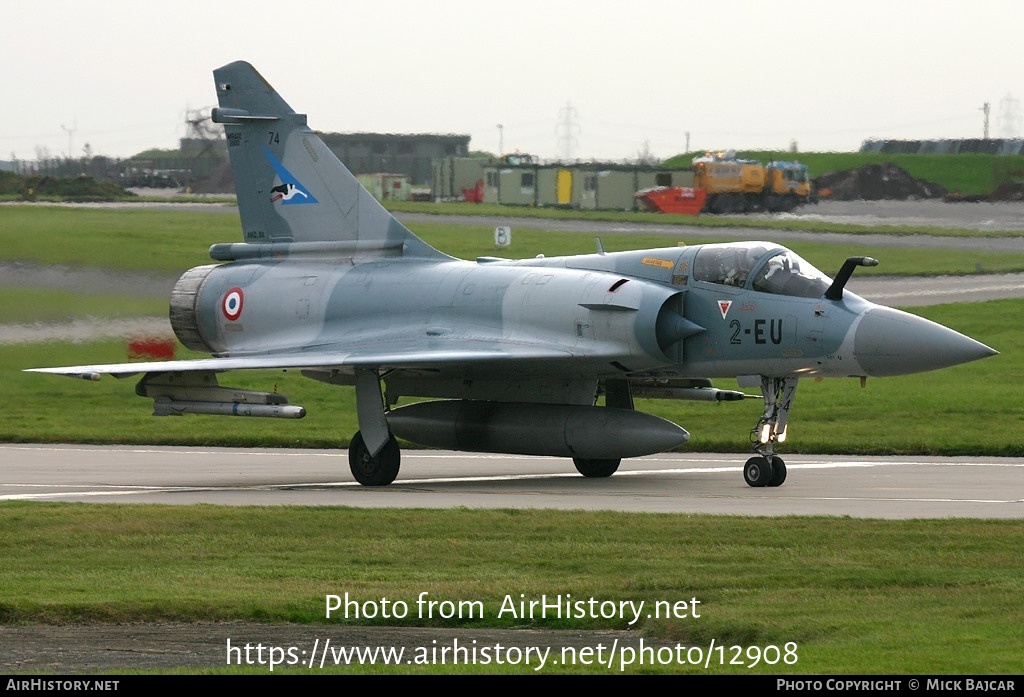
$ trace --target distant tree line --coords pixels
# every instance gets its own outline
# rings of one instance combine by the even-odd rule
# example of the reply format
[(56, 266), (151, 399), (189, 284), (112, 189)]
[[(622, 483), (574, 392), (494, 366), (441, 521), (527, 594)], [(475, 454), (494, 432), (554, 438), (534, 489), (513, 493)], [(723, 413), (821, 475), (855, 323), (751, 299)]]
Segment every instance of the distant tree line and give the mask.
[(134, 197), (136, 195), (112, 181), (100, 181), (86, 175), (80, 175), (71, 177), (53, 176), (46, 174), (35, 174), (23, 175), (9, 171), (1, 171), (0, 176), (0, 198), (30, 201), (41, 200), (86, 201), (104, 201), (121, 200)]
[(122, 187), (183, 188), (206, 176), (224, 161), (224, 153), (217, 149), (210, 149), (202, 152), (186, 154), (178, 150), (150, 150), (124, 159), (89, 155), (77, 158), (65, 157), (50, 157), (43, 151), (38, 152), (39, 158), (32, 160), (14, 159), (9, 163), (13, 172), (22, 177), (74, 178), (87, 177), (99, 181), (113, 182)]

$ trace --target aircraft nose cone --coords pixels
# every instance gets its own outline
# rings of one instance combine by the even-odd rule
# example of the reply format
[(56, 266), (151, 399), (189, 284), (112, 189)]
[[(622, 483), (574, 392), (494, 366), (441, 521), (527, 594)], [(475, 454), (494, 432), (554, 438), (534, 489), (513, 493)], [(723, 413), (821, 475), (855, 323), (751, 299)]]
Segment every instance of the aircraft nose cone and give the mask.
[(869, 310), (856, 328), (854, 340), (854, 356), (868, 376), (891, 376), (927, 371), (954, 366), (998, 354), (995, 350), (958, 332), (923, 318), (890, 308), (880, 307)]

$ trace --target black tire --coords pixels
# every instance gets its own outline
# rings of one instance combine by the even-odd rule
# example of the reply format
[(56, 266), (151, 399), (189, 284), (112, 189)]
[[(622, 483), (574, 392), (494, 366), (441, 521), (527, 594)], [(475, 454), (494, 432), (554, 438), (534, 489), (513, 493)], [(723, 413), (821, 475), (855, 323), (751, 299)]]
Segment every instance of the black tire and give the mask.
[(360, 432), (353, 436), (349, 449), (349, 460), (351, 472), (356, 481), (365, 486), (385, 486), (391, 484), (397, 477), (400, 467), (400, 449), (394, 436), (390, 436), (387, 442), (377, 456), (371, 458)]
[(573, 458), (574, 464), (579, 473), (588, 478), (596, 478), (609, 477), (617, 471), (621, 461), (620, 459), (595, 459)]
[(773, 487), (781, 486), (786, 481), (787, 473), (787, 469), (784, 461), (780, 458), (776, 456), (772, 458), (773, 475), (766, 486)]
[(744, 478), (747, 484), (752, 487), (761, 487), (768, 486), (774, 475), (774, 468), (769, 460), (761, 456), (757, 456), (749, 459), (746, 463), (743, 470)]
[(783, 206), (782, 210), (785, 212), (789, 212), (794, 210), (800, 205), (801, 201), (797, 196), (793, 195), (787, 195), (783, 200)]

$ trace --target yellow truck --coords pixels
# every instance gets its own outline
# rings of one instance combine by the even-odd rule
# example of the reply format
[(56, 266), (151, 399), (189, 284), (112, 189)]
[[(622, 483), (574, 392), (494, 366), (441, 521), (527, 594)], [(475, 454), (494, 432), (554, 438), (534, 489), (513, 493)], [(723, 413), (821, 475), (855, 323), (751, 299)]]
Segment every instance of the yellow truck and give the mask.
[(707, 194), (703, 212), (732, 214), (763, 211), (776, 212), (789, 211), (811, 200), (812, 193), (807, 166), (798, 162), (772, 161), (766, 166), (755, 160), (737, 159), (733, 151), (706, 154), (693, 159), (694, 187), (704, 189)]

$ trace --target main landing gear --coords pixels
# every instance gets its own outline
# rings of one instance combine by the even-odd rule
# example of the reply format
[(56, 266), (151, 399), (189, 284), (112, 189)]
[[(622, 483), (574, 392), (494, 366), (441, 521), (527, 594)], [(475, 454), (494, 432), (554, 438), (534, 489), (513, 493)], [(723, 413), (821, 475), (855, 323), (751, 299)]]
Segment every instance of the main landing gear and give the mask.
[(355, 480), (366, 486), (387, 486), (396, 479), (400, 469), (400, 448), (395, 437), (391, 434), (385, 414), (379, 376), (374, 370), (356, 369), (354, 376), (358, 417), (360, 429), (352, 438), (349, 449), (350, 469)]
[(785, 462), (781, 458), (774, 454), (775, 444), (785, 442), (789, 411), (793, 401), (798, 382), (798, 378), (790, 377), (784, 378), (761, 376), (761, 389), (765, 405), (764, 413), (751, 433), (754, 449), (758, 456), (750, 458), (745, 464), (743, 472), (746, 483), (753, 487), (777, 487), (785, 482), (787, 474)]
[(385, 486), (391, 484), (397, 477), (400, 467), (400, 448), (394, 436), (389, 434), (388, 439), (382, 448), (375, 456), (371, 456), (360, 431), (352, 438), (349, 449), (349, 462), (351, 472), (356, 481), (365, 486)]

